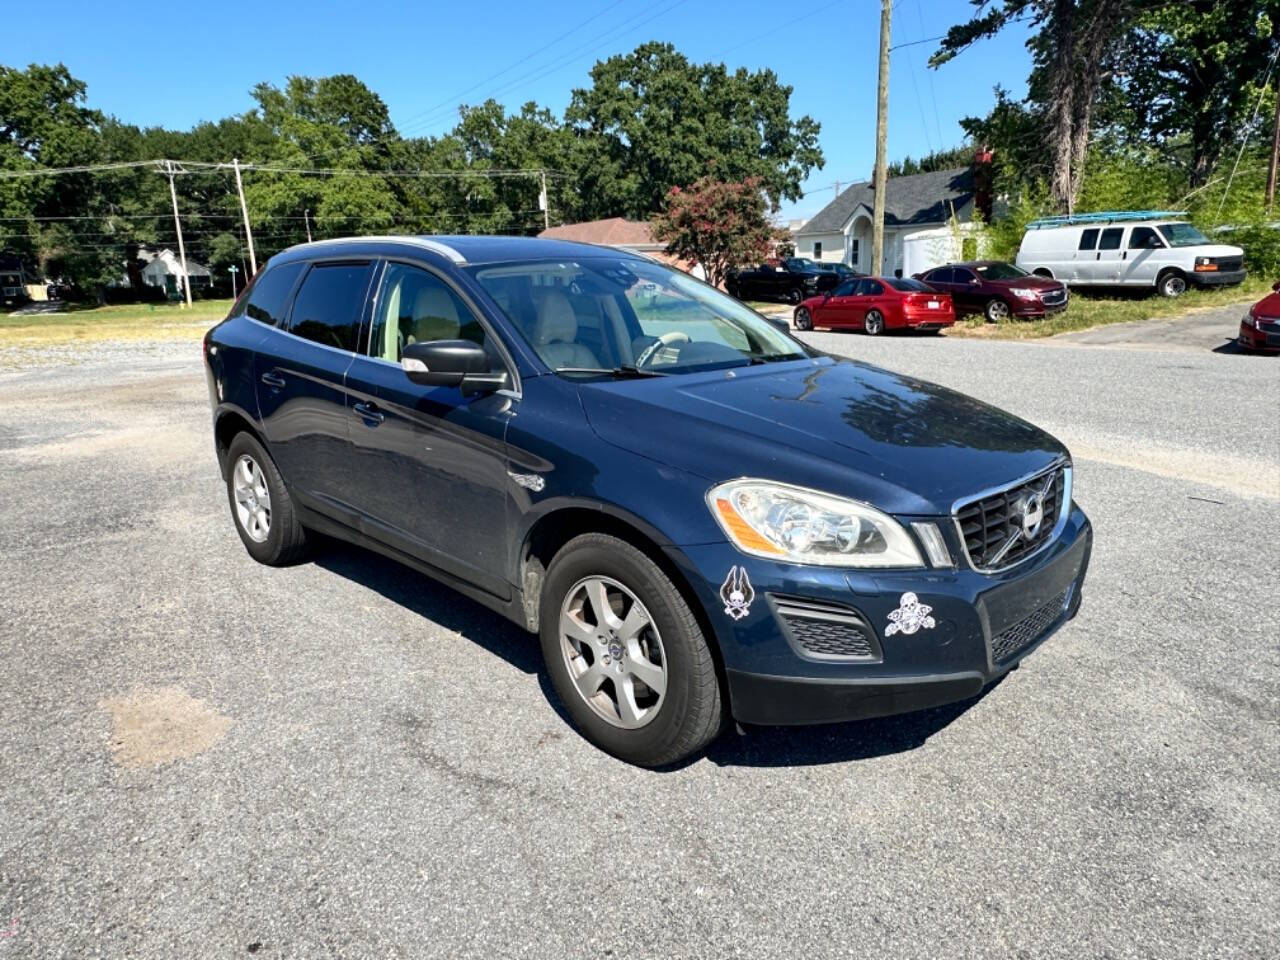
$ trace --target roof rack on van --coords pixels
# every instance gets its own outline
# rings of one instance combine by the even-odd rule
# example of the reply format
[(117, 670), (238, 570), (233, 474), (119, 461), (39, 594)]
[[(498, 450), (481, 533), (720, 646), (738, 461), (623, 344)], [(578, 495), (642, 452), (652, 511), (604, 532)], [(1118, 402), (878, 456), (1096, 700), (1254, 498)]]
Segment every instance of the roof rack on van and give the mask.
[(1149, 210), (1147, 211), (1109, 211), (1056, 216), (1037, 219), (1027, 224), (1027, 229), (1043, 229), (1083, 223), (1102, 223), (1180, 218), (1187, 217), (1187, 211), (1171, 211)]

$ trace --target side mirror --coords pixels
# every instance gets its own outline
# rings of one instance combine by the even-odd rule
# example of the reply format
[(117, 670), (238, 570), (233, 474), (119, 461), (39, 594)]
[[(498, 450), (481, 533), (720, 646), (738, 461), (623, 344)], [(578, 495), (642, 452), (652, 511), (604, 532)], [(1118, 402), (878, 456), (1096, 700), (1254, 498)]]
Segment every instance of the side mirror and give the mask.
[(979, 285), (981, 281), (975, 277), (971, 277), (968, 281), (969, 285)]
[(468, 340), (440, 340), (410, 344), (404, 348), (400, 365), (412, 383), (427, 386), (457, 386), (465, 394), (492, 392), (509, 386), (507, 371), (491, 372), (488, 355), (480, 345)]

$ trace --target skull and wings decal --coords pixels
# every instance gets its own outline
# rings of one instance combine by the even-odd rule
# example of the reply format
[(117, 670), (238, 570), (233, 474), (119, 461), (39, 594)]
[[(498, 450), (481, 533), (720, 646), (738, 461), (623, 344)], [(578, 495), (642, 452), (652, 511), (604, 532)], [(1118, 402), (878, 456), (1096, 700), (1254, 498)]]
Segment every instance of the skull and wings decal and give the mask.
[(750, 605), (754, 599), (755, 593), (751, 585), (745, 568), (735, 565), (730, 570), (720, 590), (720, 596), (725, 605), (725, 613), (735, 620), (740, 620), (748, 614)]
[(890, 612), (888, 616), (890, 622), (885, 629), (885, 636), (890, 636), (896, 633), (913, 634), (922, 628), (929, 629), (935, 627), (935, 619), (930, 615), (932, 606), (919, 603), (917, 596), (912, 592), (906, 592), (901, 595), (899, 608)]

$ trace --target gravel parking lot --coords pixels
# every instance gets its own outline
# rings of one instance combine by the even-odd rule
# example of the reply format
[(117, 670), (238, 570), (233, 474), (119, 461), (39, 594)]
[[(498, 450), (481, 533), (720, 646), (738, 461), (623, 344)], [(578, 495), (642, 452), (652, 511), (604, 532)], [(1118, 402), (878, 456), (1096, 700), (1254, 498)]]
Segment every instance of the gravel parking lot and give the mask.
[(812, 334), (817, 345), (974, 393), (1058, 433), (1077, 458), (1076, 495), (1097, 528), (1093, 565), (1080, 617), (977, 701), (898, 718), (817, 728), (729, 733), (702, 759), (667, 773), (628, 768), (580, 740), (551, 701), (535, 640), (472, 602), (360, 549), (329, 545), (309, 564), (277, 571), (252, 564), (234, 532), (213, 455), (198, 344), (104, 346), (79, 365), (0, 370), (0, 546), (0, 956), (604, 956), (1265, 957), (1280, 943), (1279, 677), (1273, 583), (1280, 558), (1280, 362), (1271, 358), (1126, 346)]

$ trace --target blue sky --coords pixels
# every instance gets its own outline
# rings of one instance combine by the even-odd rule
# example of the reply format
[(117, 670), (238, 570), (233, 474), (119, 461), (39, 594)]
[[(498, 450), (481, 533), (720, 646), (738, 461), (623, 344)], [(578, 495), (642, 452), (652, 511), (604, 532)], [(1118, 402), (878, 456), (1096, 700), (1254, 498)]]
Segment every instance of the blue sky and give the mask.
[[(260, 80), (279, 84), (290, 74), (354, 73), (383, 97), (400, 132), (416, 135), (445, 133), (455, 119), (457, 102), (481, 102), (490, 94), (513, 108), (531, 98), (559, 113), (595, 61), (650, 40), (670, 41), (693, 61), (725, 61), (730, 67), (771, 68), (793, 89), (792, 115), (809, 114), (821, 123), (826, 166), (808, 178), (804, 200), (783, 206), (783, 217), (810, 216), (832, 198), (834, 182), (867, 179), (874, 160), (875, 97), (880, 3), (876, 0), (808, 0), (803, 4), (758, 0), (724, 3), (705, 0), (562, 0), (547, 2), (409, 3), (312, 1), (304, 4), (238, 3), (182, 7), (180, 16), (98, 2), (61, 3), (54, 23), (42, 4), (16, 4), (6, 12), (5, 34), (22, 40), (2, 53), (6, 65), (61, 61), (89, 87), (90, 104), (131, 123), (182, 128), (249, 109), (249, 89)], [(1021, 97), (1029, 67), (1025, 33), (1015, 30), (970, 50), (937, 72), (924, 68), (936, 42), (896, 49), (891, 62), (889, 154), (894, 159), (961, 142), (960, 117), (987, 112), (997, 81)], [(897, 0), (893, 24), (893, 44), (934, 37), (972, 14), (970, 0)]]

